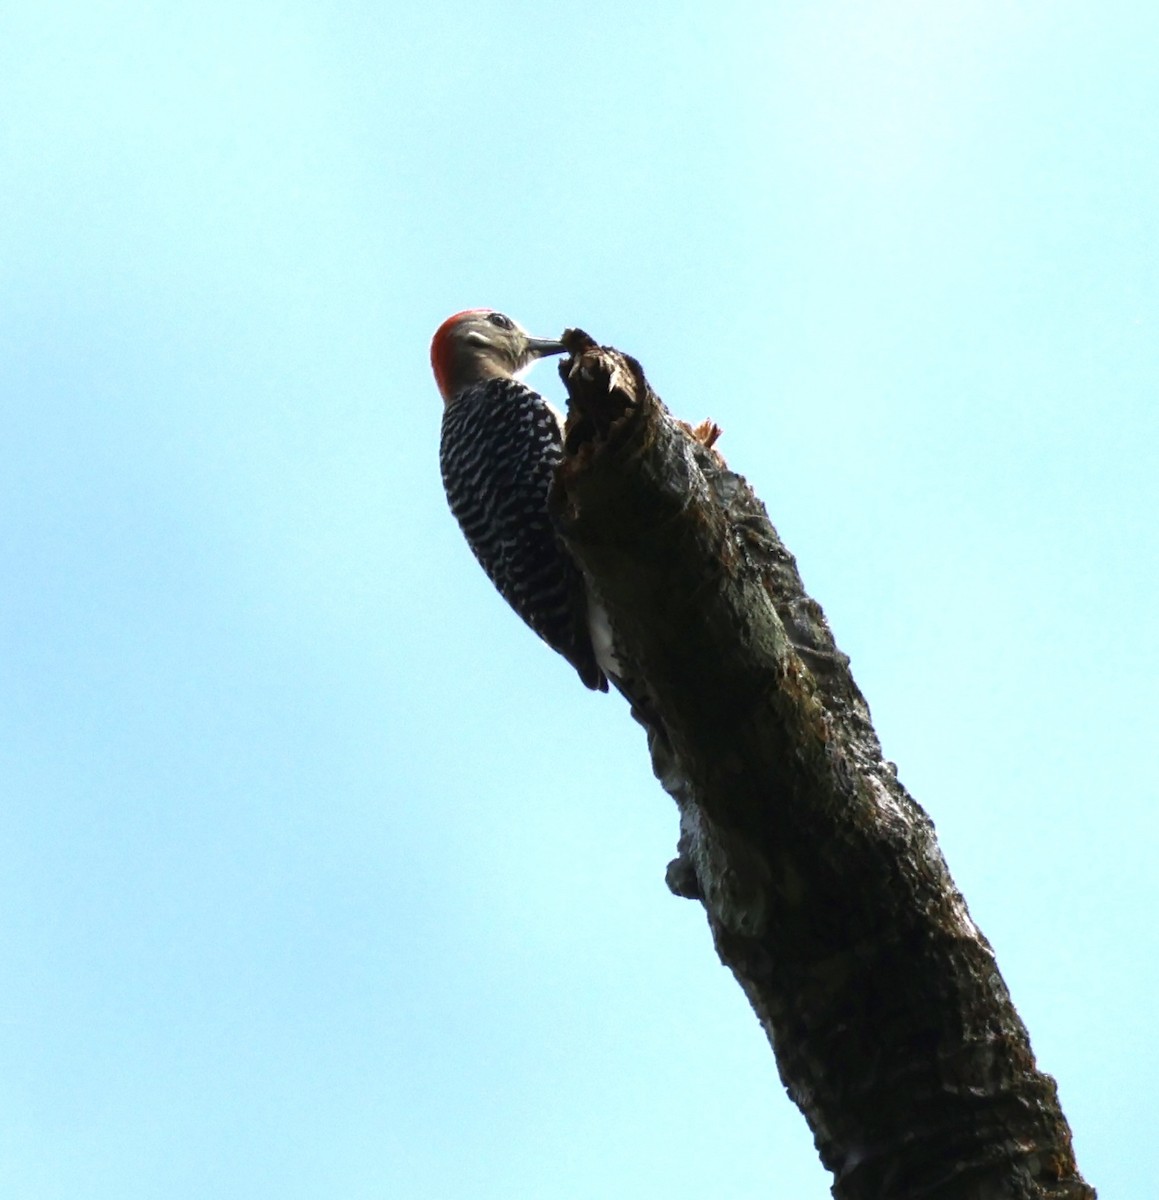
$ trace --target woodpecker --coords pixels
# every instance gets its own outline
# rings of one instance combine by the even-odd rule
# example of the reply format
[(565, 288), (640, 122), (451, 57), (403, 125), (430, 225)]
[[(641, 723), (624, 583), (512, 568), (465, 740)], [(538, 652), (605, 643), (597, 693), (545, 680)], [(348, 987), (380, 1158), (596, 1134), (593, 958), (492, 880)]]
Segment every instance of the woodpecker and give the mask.
[(431, 361), (437, 385), (444, 402), (440, 452), (441, 472), (449, 505), (477, 559), (502, 596), (539, 637), (570, 662), (588, 688), (607, 692), (607, 664), (612, 661), (592, 645), (605, 639), (606, 620), (589, 601), (583, 575), (554, 530), (548, 511), (548, 495), (562, 455), (563, 423), (559, 412), (518, 378), (536, 359), (565, 352), (562, 342), (532, 337), (507, 315), (488, 309), (473, 309), (454, 314), (437, 329), (431, 344)]

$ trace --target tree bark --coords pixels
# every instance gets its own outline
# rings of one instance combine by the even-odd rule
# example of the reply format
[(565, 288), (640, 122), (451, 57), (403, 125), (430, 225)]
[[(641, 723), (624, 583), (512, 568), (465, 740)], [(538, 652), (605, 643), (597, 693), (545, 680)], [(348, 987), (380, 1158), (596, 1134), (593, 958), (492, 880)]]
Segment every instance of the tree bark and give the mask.
[(570, 398), (565, 453), (551, 502), (557, 525), (609, 615), (621, 668), (621, 686), (648, 735), (655, 772), (680, 809), (679, 856), (668, 866), (669, 887), (704, 904), (718, 954), (744, 990), (771, 1041), (783, 1084), (806, 1117), (838, 1200), (991, 1200), (1095, 1197), (1079, 1173), (1053, 1078), (1040, 1072), (987, 940), (974, 924), (937, 846), (932, 823), (884, 760), (865, 702), (818, 606), (805, 592), (795, 565), (754, 493), (714, 450), (716, 426), (689, 427), (668, 414), (634, 359), (568, 330), (569, 357), (560, 367)]

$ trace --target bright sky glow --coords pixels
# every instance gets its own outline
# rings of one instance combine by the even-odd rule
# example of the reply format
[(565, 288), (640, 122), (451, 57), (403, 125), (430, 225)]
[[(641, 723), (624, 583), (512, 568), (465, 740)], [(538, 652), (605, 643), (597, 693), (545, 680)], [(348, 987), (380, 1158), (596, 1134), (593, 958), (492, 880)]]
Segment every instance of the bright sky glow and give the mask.
[[(900, 776), (930, 813), (973, 918), (990, 938), (1043, 1067), (1057, 1077), (1085, 1173), (1108, 1199), (1151, 1196), (1156, 1037), (1156, 536), (1159, 495), (1159, 6), (1138, 2), (708, 4), (592, 5), (11, 2), (0, 16), (0, 539), (7, 577), (0, 603), (0, 1194), (13, 1200), (378, 1200), (824, 1197), (829, 1184), (742, 994), (715, 958), (701, 910), (664, 890), (677, 822), (621, 702), (589, 695), (494, 595), (446, 511), (436, 465), (440, 404), (426, 359), (430, 334), (451, 311), (494, 305), (545, 337), (574, 324), (637, 355), (677, 415), (720, 422), (728, 461), (755, 483), (848, 654)], [(559, 400), (551, 367), (530, 376)]]

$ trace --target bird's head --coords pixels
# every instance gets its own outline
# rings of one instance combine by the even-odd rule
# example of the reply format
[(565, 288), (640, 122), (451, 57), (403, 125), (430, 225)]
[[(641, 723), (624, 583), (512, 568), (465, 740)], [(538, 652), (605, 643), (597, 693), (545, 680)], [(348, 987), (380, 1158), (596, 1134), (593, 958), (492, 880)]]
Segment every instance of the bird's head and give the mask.
[(474, 309), (458, 313), (445, 320), (435, 333), (431, 345), (431, 362), (439, 390), (446, 404), (462, 387), (491, 378), (513, 378), (541, 357), (565, 352), (565, 347), (560, 341), (533, 338), (517, 323), (503, 314), (489, 309)]

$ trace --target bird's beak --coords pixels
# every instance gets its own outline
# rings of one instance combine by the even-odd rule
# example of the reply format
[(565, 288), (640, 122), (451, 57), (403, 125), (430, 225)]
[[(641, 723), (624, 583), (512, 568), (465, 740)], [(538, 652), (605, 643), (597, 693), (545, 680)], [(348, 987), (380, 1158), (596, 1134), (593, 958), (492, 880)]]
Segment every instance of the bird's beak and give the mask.
[(526, 341), (525, 357), (527, 362), (544, 357), (566, 352), (566, 347), (561, 341), (533, 338), (528, 337)]

